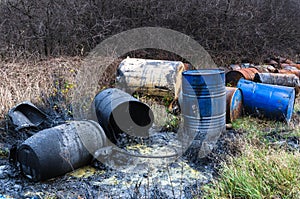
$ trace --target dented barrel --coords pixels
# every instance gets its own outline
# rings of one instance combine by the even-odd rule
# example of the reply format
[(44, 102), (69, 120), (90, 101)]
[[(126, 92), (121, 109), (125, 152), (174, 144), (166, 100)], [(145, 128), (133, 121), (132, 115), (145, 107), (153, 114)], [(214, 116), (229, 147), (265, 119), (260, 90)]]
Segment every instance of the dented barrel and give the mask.
[(148, 130), (152, 125), (154, 120), (154, 116), (152, 111), (149, 106), (141, 102), (137, 99), (133, 97), (129, 94), (115, 88), (110, 88), (102, 91), (96, 95), (93, 102), (95, 111), (98, 121), (105, 131), (107, 136), (112, 142), (116, 142), (118, 140), (118, 136), (122, 133), (126, 133), (132, 136), (137, 137), (148, 137)]
[(226, 101), (225, 78), (224, 71), (217, 69), (203, 69), (201, 70), (192, 70), (183, 72), (182, 91), (182, 110), (184, 122), (184, 128), (188, 135), (194, 137), (191, 147), (198, 153), (198, 157), (202, 157), (206, 155), (205, 150), (212, 149), (220, 134), (225, 129), (226, 117)]
[(89, 164), (92, 159), (92, 154), (98, 149), (105, 146), (106, 138), (104, 131), (99, 124), (93, 121), (72, 121), (72, 122), (43, 130), (35, 134), (23, 142), (18, 149), (17, 154), (17, 159), (20, 164), (21, 172), (26, 176), (34, 181), (46, 180), (66, 173), (85, 165)]
[(283, 86), (294, 87), (295, 89), (296, 94), (298, 94), (299, 90), (300, 82), (299, 77), (293, 74), (287, 74), (269, 73), (257, 73), (255, 76), (254, 81), (256, 82), (268, 84), (279, 85)]
[(243, 112), (243, 100), (241, 90), (237, 88), (231, 87), (226, 87), (226, 122), (229, 123), (230, 123), (239, 118), (240, 118)]
[(290, 87), (274, 85), (270, 85), (261, 83), (257, 83), (243, 79), (238, 81), (238, 88), (240, 88), (242, 92), (244, 109), (246, 113), (251, 115), (262, 116), (269, 119), (274, 119), (276, 120), (289, 122), (291, 119), (294, 105), (295, 97), (295, 89)]
[(240, 79), (243, 78), (249, 80), (253, 80), (255, 76), (256, 73), (258, 73), (258, 70), (255, 68), (245, 68), (243, 69), (230, 71), (227, 73), (226, 74), (226, 85), (229, 86), (235, 87)]
[(279, 85), (292, 87), (299, 86), (299, 79), (296, 75), (292, 74), (287, 74), (269, 73), (256, 73), (254, 80), (256, 82), (268, 84)]
[(132, 93), (136, 91), (152, 95), (159, 96), (171, 96), (179, 92), (177, 90), (181, 82), (181, 72), (186, 70), (191, 69), (191, 65), (182, 63), (181, 61), (155, 60), (147, 59), (130, 58), (126, 58), (119, 65), (116, 79), (116, 83), (117, 87), (122, 89), (129, 93)]

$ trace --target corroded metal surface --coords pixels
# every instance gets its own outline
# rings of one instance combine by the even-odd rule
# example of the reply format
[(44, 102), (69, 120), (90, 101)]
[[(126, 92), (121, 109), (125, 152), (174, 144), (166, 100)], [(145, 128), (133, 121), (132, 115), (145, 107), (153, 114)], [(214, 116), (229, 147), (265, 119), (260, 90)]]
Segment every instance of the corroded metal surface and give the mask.
[(277, 71), (280, 73), (283, 74), (293, 74), (300, 78), (300, 70), (290, 69), (282, 69)]
[(256, 73), (254, 80), (256, 82), (264, 83), (267, 84), (280, 85), (285, 86), (294, 87), (298, 89), (300, 85), (300, 82), (299, 77), (293, 74), (287, 74), (269, 73)]
[(267, 72), (271, 72), (274, 73), (278, 71), (274, 66), (270, 65), (256, 65), (253, 67), (259, 71), (257, 72), (263, 73)]
[(226, 123), (230, 123), (239, 118), (240, 118), (243, 112), (243, 107), (242, 94), (240, 90), (241, 89), (230, 87), (226, 87)]
[(230, 71), (227, 73), (226, 74), (226, 85), (229, 86), (235, 87), (240, 79), (243, 78), (249, 80), (253, 80), (255, 76), (255, 73), (258, 73), (258, 70), (254, 68), (245, 68), (243, 69)]
[(22, 173), (29, 178), (35, 181), (45, 180), (51, 178), (64, 174), (82, 166), (89, 164), (92, 159), (91, 153), (87, 150), (86, 146), (95, 151), (99, 148), (105, 146), (106, 141), (106, 137), (103, 130), (99, 124), (93, 121), (72, 121), (72, 122), (40, 131), (22, 143), (18, 149), (17, 158), (19, 162)]
[(184, 70), (191, 69), (191, 65), (183, 63), (179, 61), (175, 61), (157, 60), (146, 59), (126, 58), (120, 64), (118, 68), (118, 73), (116, 81), (117, 87), (129, 93), (132, 93), (136, 91), (153, 95), (162, 96), (173, 95), (180, 92), (178, 90), (181, 85), (181, 74)]

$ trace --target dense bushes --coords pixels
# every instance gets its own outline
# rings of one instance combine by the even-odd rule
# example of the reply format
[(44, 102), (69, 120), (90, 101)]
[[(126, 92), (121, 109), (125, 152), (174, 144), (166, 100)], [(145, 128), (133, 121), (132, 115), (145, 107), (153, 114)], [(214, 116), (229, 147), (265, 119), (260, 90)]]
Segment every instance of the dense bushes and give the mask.
[(2, 58), (33, 55), (38, 56), (84, 55), (104, 39), (112, 35), (132, 28), (148, 26), (156, 26), (170, 28), (184, 33), (196, 39), (212, 56), (219, 65), (233, 61), (239, 61), (245, 56), (255, 61), (259, 61), (269, 54), (277, 54), (293, 56), (300, 53), (300, 14), (299, 10), (300, 4), (298, 0), (248, 0), (244, 1), (234, 0), (148, 0), (40, 0), (6, 0), (0, 2), (0, 51)]

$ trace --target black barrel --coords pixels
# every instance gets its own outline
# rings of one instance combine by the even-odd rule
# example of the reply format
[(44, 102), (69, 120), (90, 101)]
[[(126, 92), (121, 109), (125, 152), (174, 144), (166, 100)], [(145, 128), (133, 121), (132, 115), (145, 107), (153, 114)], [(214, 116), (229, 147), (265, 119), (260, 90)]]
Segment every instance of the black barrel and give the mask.
[(201, 158), (207, 155), (216, 142), (221, 132), (225, 130), (226, 122), (226, 100), (225, 77), (224, 70), (214, 69), (204, 69), (200, 70), (192, 70), (183, 72), (182, 92), (183, 96), (182, 110), (184, 121), (184, 128), (189, 137), (194, 136), (191, 146), (194, 153), (197, 152), (197, 157)]
[(94, 106), (97, 118), (100, 124), (104, 129), (107, 136), (112, 142), (117, 142), (118, 138), (121, 133), (126, 133), (132, 136), (137, 137), (148, 137), (148, 129), (153, 125), (154, 116), (152, 111), (149, 106), (141, 102), (127, 93), (115, 88), (108, 88), (97, 94), (94, 100)]
[(17, 156), (23, 174), (34, 181), (44, 180), (64, 174), (82, 166), (89, 164), (92, 159), (92, 153), (98, 149), (105, 146), (106, 141), (106, 137), (102, 128), (99, 124), (93, 121), (72, 121), (72, 122), (40, 131), (22, 143), (18, 149)]

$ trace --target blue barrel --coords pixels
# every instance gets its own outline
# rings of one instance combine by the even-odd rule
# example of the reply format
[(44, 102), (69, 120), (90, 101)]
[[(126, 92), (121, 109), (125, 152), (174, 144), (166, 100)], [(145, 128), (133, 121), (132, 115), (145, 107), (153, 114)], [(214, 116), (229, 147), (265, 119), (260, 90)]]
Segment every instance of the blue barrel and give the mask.
[(192, 137), (191, 148), (196, 152), (198, 158), (205, 157), (207, 154), (213, 147), (222, 131), (225, 131), (226, 119), (226, 100), (225, 77), (225, 71), (218, 69), (203, 69), (199, 70), (191, 70), (182, 72), (183, 77), (182, 86), (182, 111), (184, 122), (184, 130), (188, 137)]
[(295, 99), (295, 89), (290, 87), (281, 86), (275, 85), (271, 85), (260, 83), (256, 83), (243, 79), (239, 80), (237, 87), (242, 90), (244, 107), (246, 113), (249, 114), (276, 120), (290, 122), (292, 115)]

